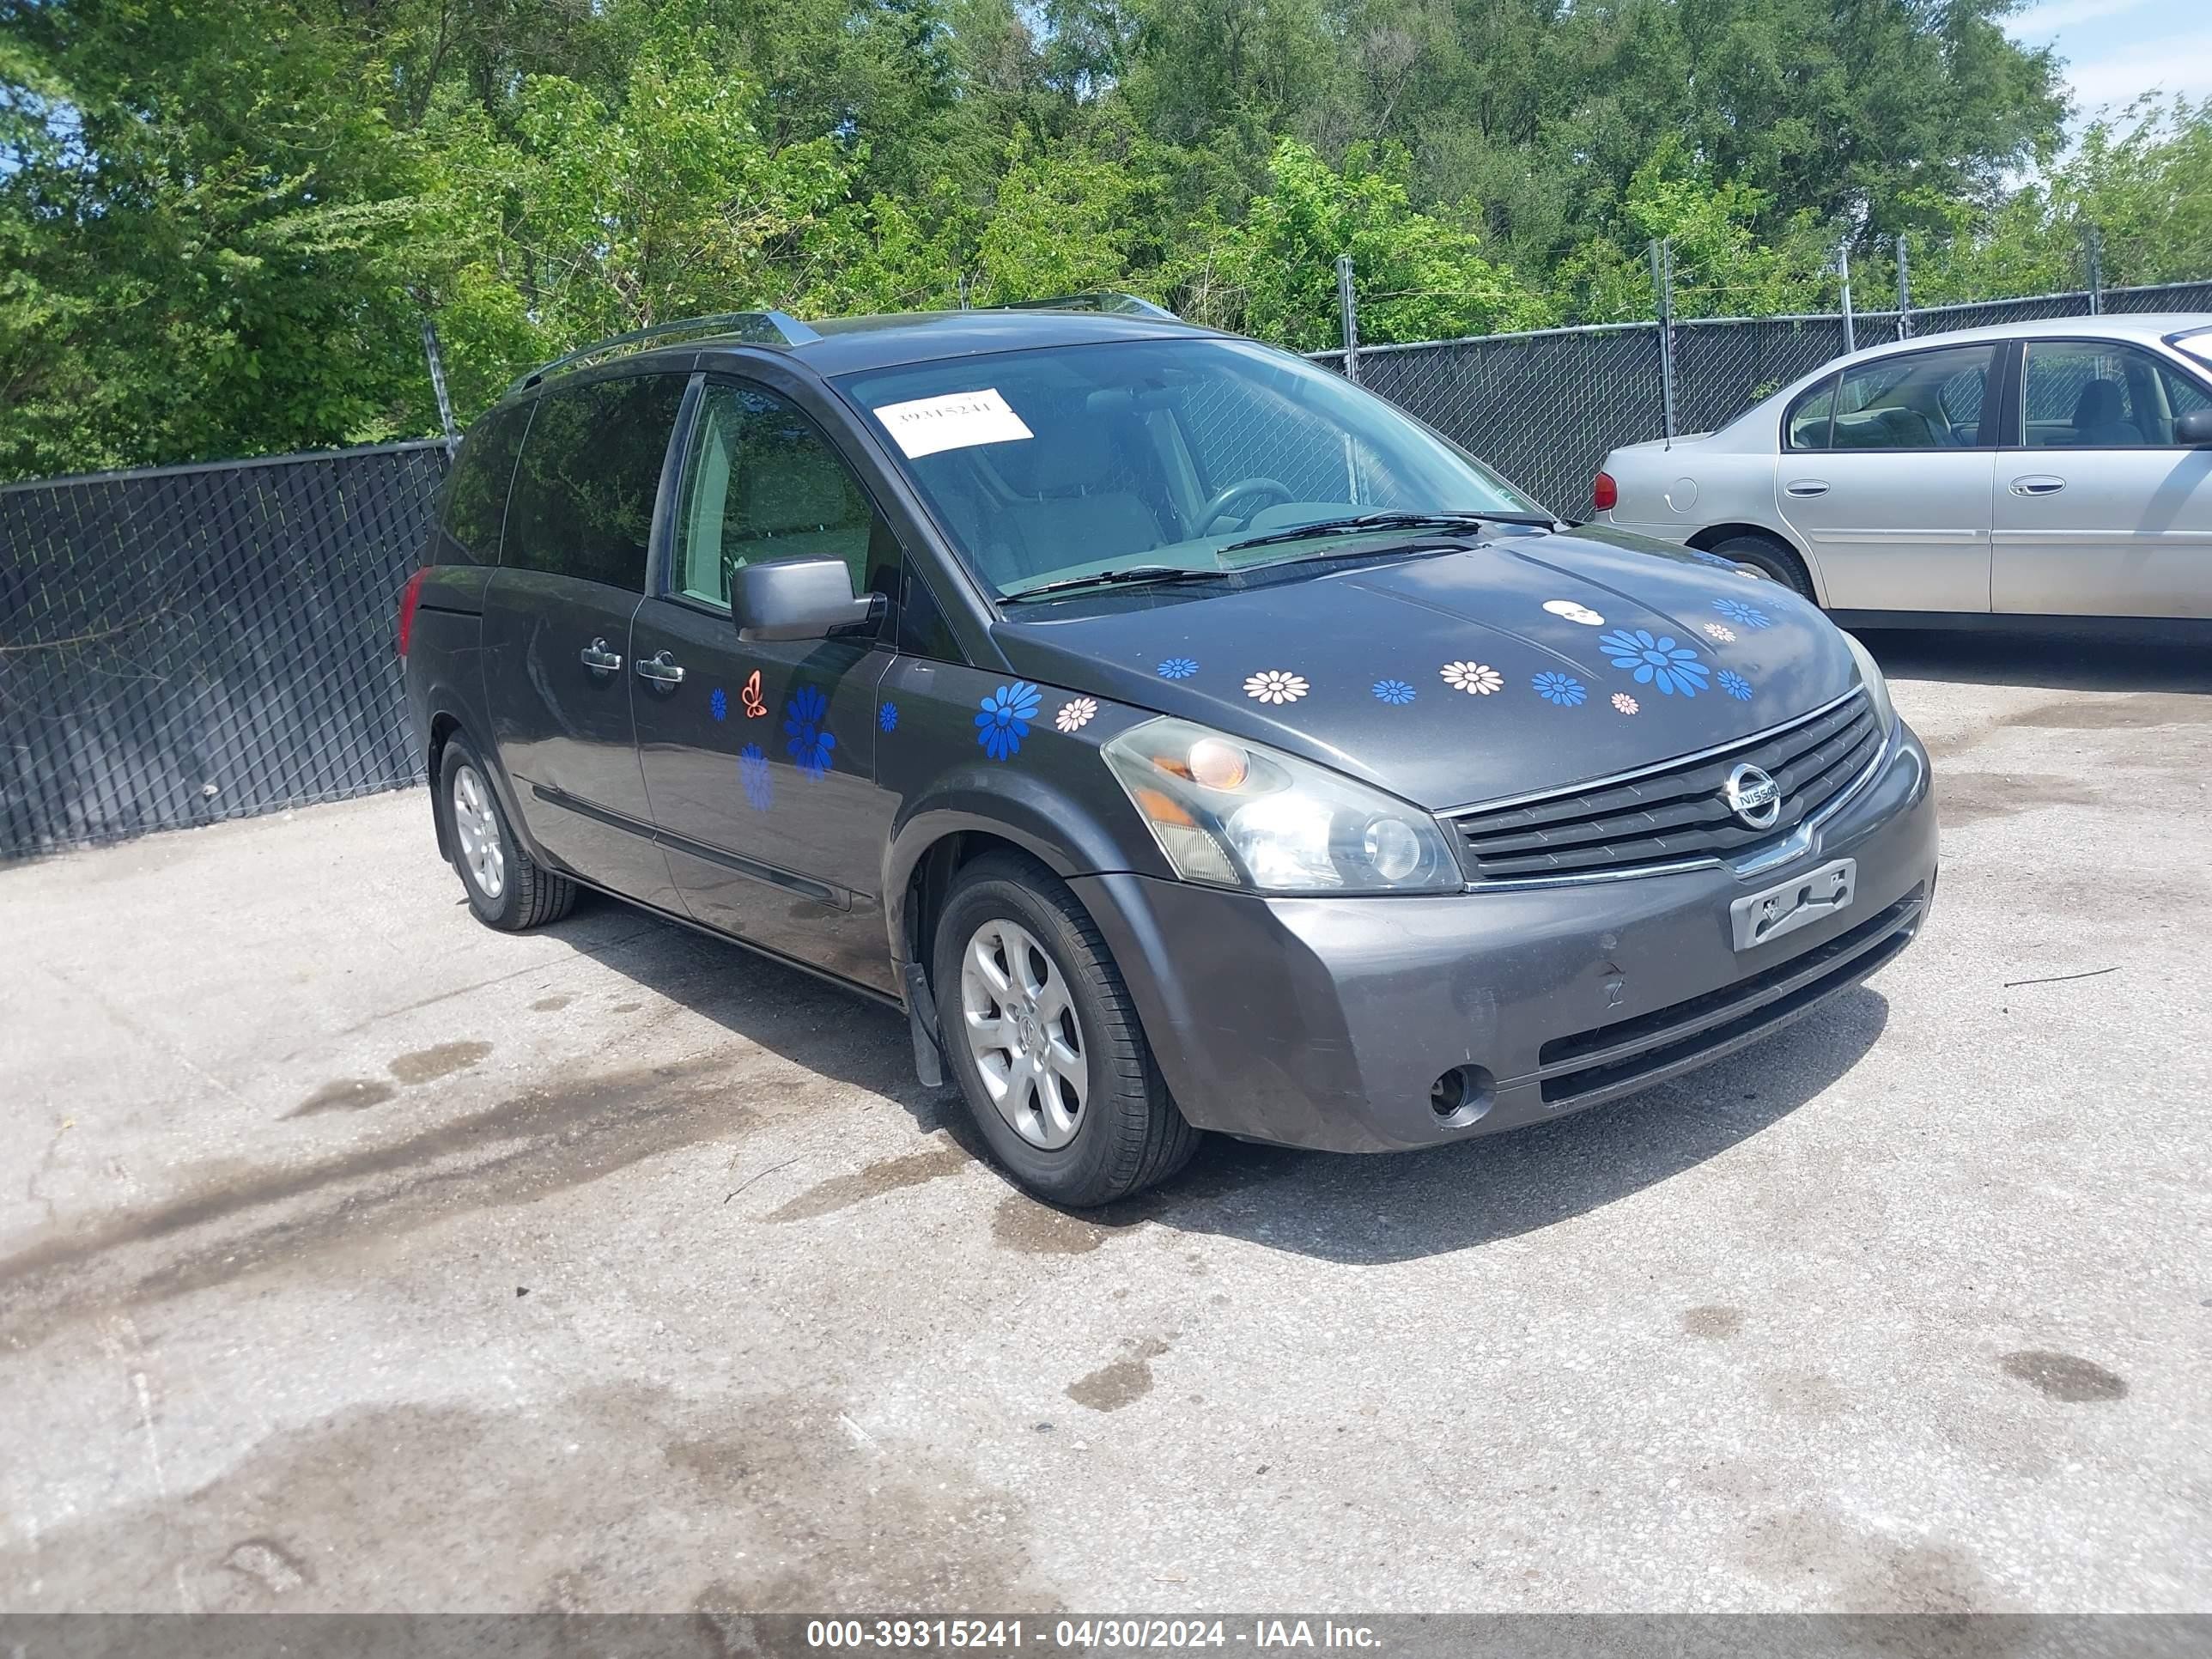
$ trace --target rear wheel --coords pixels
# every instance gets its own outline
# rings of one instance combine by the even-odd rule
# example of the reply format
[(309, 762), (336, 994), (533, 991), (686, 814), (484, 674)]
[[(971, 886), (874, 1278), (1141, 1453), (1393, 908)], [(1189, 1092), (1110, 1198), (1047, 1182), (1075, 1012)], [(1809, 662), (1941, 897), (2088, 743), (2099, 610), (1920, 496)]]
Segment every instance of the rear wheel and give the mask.
[(437, 800), (448, 848), (473, 910), (488, 925), (507, 931), (520, 931), (557, 920), (573, 909), (579, 891), (574, 882), (532, 860), (514, 836), (489, 781), (488, 769), (466, 738), (455, 735), (445, 746), (439, 771)]
[(948, 897), (934, 937), (933, 982), (945, 1048), (971, 1114), (994, 1154), (1024, 1186), (1049, 1202), (1077, 1208), (1108, 1204), (1166, 1178), (1187, 1163), (1200, 1139), (1177, 1109), (1154, 1062), (1122, 980), (1100, 934), (1073, 894), (1041, 866), (1018, 855), (992, 854), (963, 870)]
[(1808, 600), (1815, 599), (1809, 577), (1796, 551), (1777, 539), (1761, 535), (1742, 534), (1723, 540), (1710, 550), (1717, 556), (1752, 568), (1766, 579), (1779, 582)]

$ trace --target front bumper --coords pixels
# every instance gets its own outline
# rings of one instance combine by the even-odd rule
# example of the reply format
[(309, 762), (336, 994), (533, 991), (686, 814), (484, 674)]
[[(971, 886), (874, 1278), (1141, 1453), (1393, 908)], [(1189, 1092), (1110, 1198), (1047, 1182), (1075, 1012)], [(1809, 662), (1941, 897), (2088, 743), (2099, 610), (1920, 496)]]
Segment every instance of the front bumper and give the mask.
[[(1936, 825), (1926, 751), (1901, 723), (1875, 775), (1824, 825), (1819, 840), (1799, 857), (1741, 878), (1727, 867), (1566, 886), (1409, 897), (1271, 899), (1128, 874), (1081, 877), (1073, 884), (1108, 939), (1177, 1104), (1196, 1127), (1274, 1143), (1341, 1152), (1407, 1150), (1512, 1128), (1646, 1088), (1757, 1040), (1854, 985), (1899, 953), (1917, 932), (1936, 884)], [(1857, 893), (1848, 908), (1738, 955), (1733, 945), (1728, 902), (1844, 856), (1857, 860)], [(1460, 1067), (1479, 1091), (1447, 1121), (1431, 1107), (1432, 1084)]]

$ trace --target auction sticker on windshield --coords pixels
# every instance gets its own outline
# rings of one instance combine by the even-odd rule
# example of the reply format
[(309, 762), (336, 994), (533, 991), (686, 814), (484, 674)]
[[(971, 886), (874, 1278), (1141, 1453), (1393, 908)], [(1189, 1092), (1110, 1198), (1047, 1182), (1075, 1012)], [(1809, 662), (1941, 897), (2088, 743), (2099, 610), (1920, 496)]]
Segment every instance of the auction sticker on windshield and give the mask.
[(1034, 434), (994, 387), (923, 398), (876, 407), (873, 411), (908, 459), (918, 459), (941, 451), (1033, 438)]

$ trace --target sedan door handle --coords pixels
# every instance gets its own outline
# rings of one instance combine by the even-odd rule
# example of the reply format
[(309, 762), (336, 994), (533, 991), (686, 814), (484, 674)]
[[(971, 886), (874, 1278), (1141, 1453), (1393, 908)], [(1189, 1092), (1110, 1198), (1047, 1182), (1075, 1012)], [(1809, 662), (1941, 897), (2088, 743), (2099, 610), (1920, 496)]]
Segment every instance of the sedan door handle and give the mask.
[(1816, 497), (1826, 494), (1830, 485), (1825, 481), (1815, 479), (1792, 480), (1784, 486), (1786, 493), (1795, 497), (1806, 498)]
[(684, 670), (673, 661), (668, 651), (663, 650), (652, 658), (640, 660), (635, 665), (639, 676), (657, 685), (672, 686), (681, 683), (684, 675)]
[(2049, 475), (2031, 475), (2014, 479), (2010, 485), (2011, 492), (2017, 495), (2028, 496), (2053, 495), (2065, 489), (2065, 482), (2063, 478)]
[(609, 672), (618, 671), (623, 662), (623, 656), (610, 650), (605, 637), (598, 637), (580, 652), (580, 656), (584, 665), (596, 672)]

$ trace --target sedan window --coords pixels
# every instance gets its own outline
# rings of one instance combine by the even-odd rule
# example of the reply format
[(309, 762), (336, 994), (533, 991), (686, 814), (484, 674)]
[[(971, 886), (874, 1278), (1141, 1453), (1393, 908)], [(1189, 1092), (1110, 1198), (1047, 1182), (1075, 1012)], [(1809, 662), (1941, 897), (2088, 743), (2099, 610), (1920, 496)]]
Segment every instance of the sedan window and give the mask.
[(2027, 345), (2022, 392), (2023, 437), (2027, 447), (2080, 448), (2171, 447), (2176, 442), (2172, 425), (2177, 416), (2212, 406), (2212, 396), (2138, 348), (2112, 342), (2035, 341)]
[(1985, 392), (1996, 354), (1994, 344), (1942, 349), (1879, 359), (1845, 371), (1841, 378), (1831, 447), (1837, 449), (1931, 449), (1971, 447), (1979, 445)]

